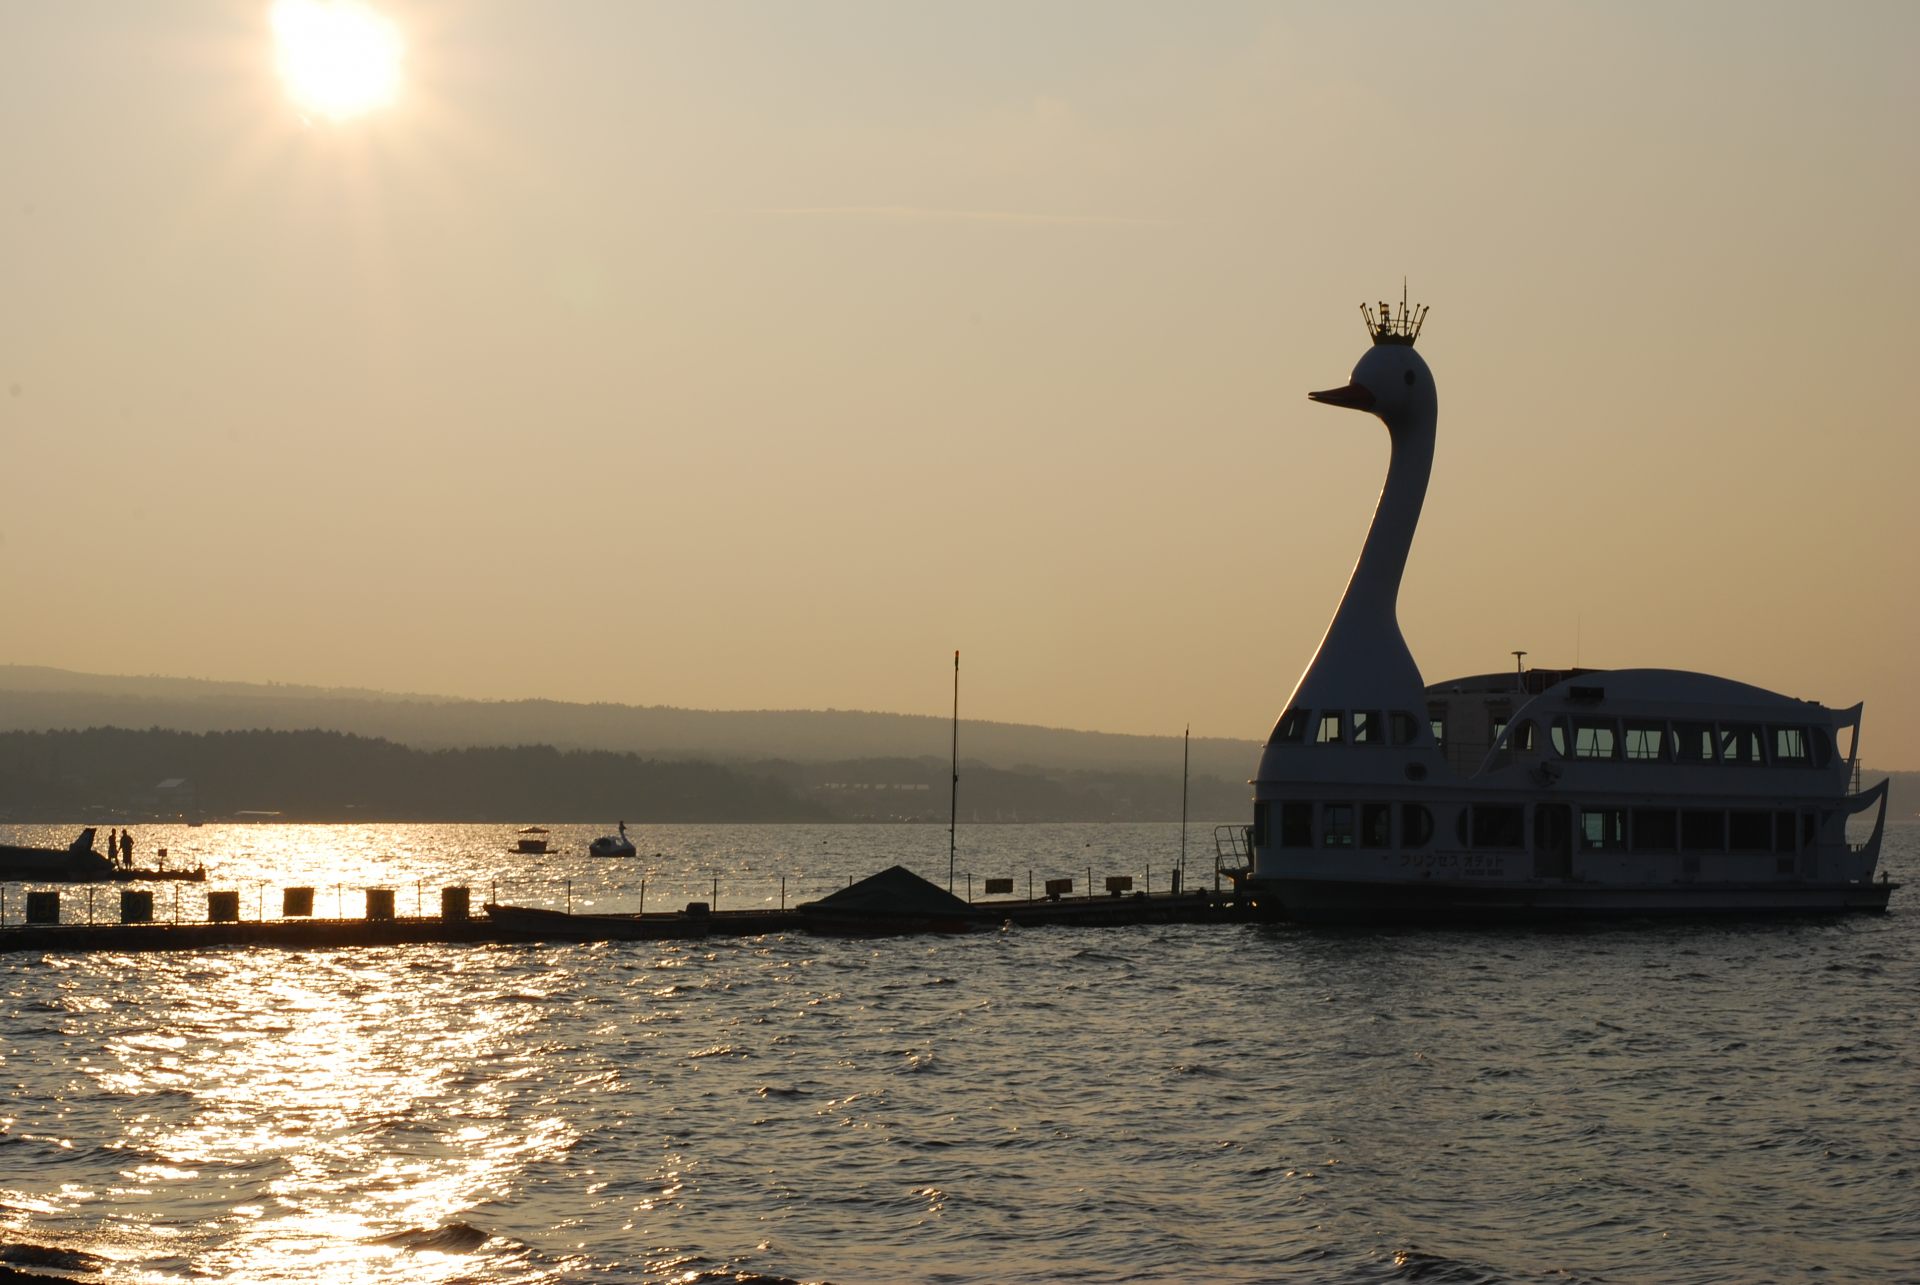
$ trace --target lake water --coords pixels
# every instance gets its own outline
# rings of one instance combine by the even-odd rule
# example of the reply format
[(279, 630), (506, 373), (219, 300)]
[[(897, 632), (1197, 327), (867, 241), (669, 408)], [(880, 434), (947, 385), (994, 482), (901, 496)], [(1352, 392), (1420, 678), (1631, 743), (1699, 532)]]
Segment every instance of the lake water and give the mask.
[[(1805, 922), (1501, 931), (1332, 932), (1246, 926), (1012, 930), (945, 939), (735, 941), (110, 955), (0, 955), (0, 1242), (65, 1250), (84, 1279), (342, 1282), (917, 1281), (1750, 1281), (1920, 1280), (1920, 826), (1892, 826), (1882, 866), (1909, 883), (1888, 915)], [(577, 855), (596, 828), (556, 827), (556, 856), (510, 856), (505, 826), (137, 827), (137, 859), (208, 865), (211, 888), (239, 888), (245, 917), (277, 915), (281, 886), (315, 886), (319, 913), (360, 914), (365, 886), (394, 887), (403, 914), (458, 882), (509, 901), (600, 909), (659, 909), (717, 896), (726, 907), (800, 901), (898, 861), (946, 882), (946, 827), (678, 827), (636, 831), (642, 860), (612, 863)], [(1180, 850), (1177, 825), (969, 827), (959, 834), (958, 878), (1134, 875), (1162, 888)], [(1211, 878), (1210, 826), (1194, 828), (1187, 879)], [(66, 842), (75, 830), (15, 827), (0, 840)], [(199, 917), (204, 890), (187, 887), (178, 913)], [(67, 889), (65, 916), (85, 918), (84, 890)]]

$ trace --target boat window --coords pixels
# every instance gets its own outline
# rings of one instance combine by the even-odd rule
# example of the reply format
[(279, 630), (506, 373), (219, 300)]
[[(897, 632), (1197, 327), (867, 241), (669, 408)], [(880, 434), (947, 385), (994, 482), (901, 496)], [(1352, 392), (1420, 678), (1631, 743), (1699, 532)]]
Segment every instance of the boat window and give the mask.
[(1253, 822), (1249, 839), (1250, 846), (1256, 849), (1264, 849), (1269, 843), (1269, 804), (1264, 801), (1256, 801), (1253, 810)]
[(1810, 745), (1813, 767), (1824, 769), (1830, 764), (1832, 756), (1832, 744), (1824, 729), (1816, 727), (1810, 729)]
[(1687, 810), (1681, 813), (1681, 840), (1683, 849), (1689, 851), (1719, 852), (1724, 848), (1724, 834), (1725, 814), (1719, 811)]
[(1531, 752), (1535, 727), (1530, 721), (1524, 721), (1519, 724), (1506, 728), (1501, 736), (1496, 738), (1489, 764), (1490, 769), (1504, 768), (1512, 764), (1517, 753)]
[(1618, 757), (1618, 738), (1615, 726), (1611, 720), (1580, 718), (1573, 721), (1574, 741), (1574, 757), (1589, 759), (1613, 759)]
[(1409, 803), (1401, 805), (1401, 842), (1403, 847), (1412, 848), (1425, 847), (1431, 840), (1433, 832), (1433, 821), (1431, 813), (1424, 805)]
[(1489, 744), (1497, 742), (1502, 734), (1507, 728), (1509, 720), (1504, 714), (1496, 714), (1491, 717)]
[(1354, 841), (1354, 808), (1352, 804), (1323, 804), (1322, 846), (1351, 848)]
[(1710, 723), (1683, 722), (1675, 724), (1677, 761), (1684, 763), (1710, 763), (1718, 760), (1717, 744), (1713, 727)]
[(1446, 725), (1444, 715), (1430, 718), (1430, 729), (1436, 743), (1444, 753), (1446, 746)]
[(1386, 730), (1378, 711), (1353, 711), (1352, 716), (1352, 739), (1355, 744), (1384, 745), (1387, 739), (1385, 734)]
[(1336, 744), (1342, 741), (1342, 714), (1338, 711), (1324, 711), (1319, 717), (1315, 739), (1316, 744)]
[(1414, 715), (1405, 711), (1394, 711), (1391, 715), (1391, 723), (1392, 743), (1396, 745), (1406, 745), (1415, 743), (1417, 735), (1417, 721)]
[(1815, 846), (1818, 838), (1819, 820), (1815, 813), (1809, 812), (1802, 815), (1801, 838), (1802, 846), (1809, 849)]
[(1582, 851), (1613, 851), (1624, 850), (1626, 843), (1626, 814), (1624, 809), (1616, 808), (1584, 809), (1580, 810), (1580, 841)]
[(1386, 848), (1391, 846), (1391, 805), (1384, 803), (1365, 803), (1361, 805), (1359, 843), (1364, 848)]
[(1795, 814), (1790, 811), (1777, 811), (1774, 815), (1774, 850), (1778, 853), (1791, 853), (1795, 851)]
[(1312, 828), (1313, 804), (1306, 802), (1286, 802), (1281, 805), (1280, 843), (1283, 848), (1312, 848)]
[(1475, 848), (1519, 848), (1524, 846), (1524, 808), (1519, 805), (1504, 805), (1483, 804), (1472, 807), (1472, 841)]
[(1671, 741), (1664, 722), (1629, 720), (1625, 722), (1623, 736), (1625, 756), (1628, 761), (1643, 762), (1665, 762), (1671, 759)]
[(1606, 808), (1592, 809), (1582, 808), (1580, 814), (1580, 846), (1582, 851), (1623, 851), (1626, 846), (1626, 811), (1620, 808)]
[(1746, 852), (1758, 851), (1762, 852), (1771, 851), (1773, 847), (1773, 824), (1771, 812), (1736, 810), (1728, 814), (1728, 846), (1730, 850)]
[(1729, 764), (1758, 765), (1763, 761), (1761, 728), (1753, 725), (1737, 724), (1722, 724), (1721, 729), (1721, 762)]
[(1271, 739), (1279, 743), (1302, 743), (1305, 739), (1308, 721), (1308, 711), (1298, 708), (1288, 710), (1282, 715)]
[(1676, 811), (1663, 808), (1636, 808), (1631, 811), (1631, 837), (1633, 850), (1640, 852), (1675, 852), (1678, 846), (1679, 830)]
[(1773, 750), (1771, 760), (1775, 765), (1801, 767), (1811, 765), (1811, 756), (1806, 729), (1799, 727), (1775, 727), (1771, 729)]
[(1564, 715), (1553, 718), (1550, 728), (1550, 739), (1556, 753), (1564, 758), (1568, 752), (1569, 738), (1568, 721)]

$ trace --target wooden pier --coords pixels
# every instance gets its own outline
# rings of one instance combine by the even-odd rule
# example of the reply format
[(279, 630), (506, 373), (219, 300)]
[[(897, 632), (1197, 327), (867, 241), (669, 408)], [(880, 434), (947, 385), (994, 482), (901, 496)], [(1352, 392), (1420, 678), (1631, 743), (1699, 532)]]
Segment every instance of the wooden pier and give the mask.
[(193, 922), (71, 923), (10, 924), (0, 928), (0, 952), (98, 951), (139, 952), (248, 947), (306, 950), (413, 944), (499, 944), (550, 941), (681, 940), (811, 932), (839, 935), (889, 935), (917, 931), (992, 930), (1008, 924), (1024, 928), (1053, 926), (1112, 927), (1146, 924), (1246, 922), (1249, 917), (1229, 894), (1188, 892), (1025, 899), (997, 899), (966, 903), (968, 914), (959, 924), (927, 926), (905, 923), (850, 924), (843, 919), (826, 922), (804, 908), (634, 914), (578, 914), (512, 906), (486, 907), (480, 914), (403, 917), (234, 919)]
[(0, 952), (100, 951), (117, 953), (209, 949), (223, 947), (265, 947), (300, 950), (427, 943), (482, 943), (506, 939), (487, 920), (478, 918), (458, 922), (429, 916), (387, 919), (300, 919), (248, 920), (177, 923), (11, 924), (0, 929)]

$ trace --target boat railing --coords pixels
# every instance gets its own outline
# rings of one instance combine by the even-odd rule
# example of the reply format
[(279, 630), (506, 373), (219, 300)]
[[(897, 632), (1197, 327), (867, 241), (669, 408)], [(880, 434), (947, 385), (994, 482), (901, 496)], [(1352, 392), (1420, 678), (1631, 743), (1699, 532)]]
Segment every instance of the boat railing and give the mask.
[(1218, 863), (1223, 869), (1245, 866), (1252, 862), (1251, 825), (1217, 825), (1214, 830), (1214, 838)]

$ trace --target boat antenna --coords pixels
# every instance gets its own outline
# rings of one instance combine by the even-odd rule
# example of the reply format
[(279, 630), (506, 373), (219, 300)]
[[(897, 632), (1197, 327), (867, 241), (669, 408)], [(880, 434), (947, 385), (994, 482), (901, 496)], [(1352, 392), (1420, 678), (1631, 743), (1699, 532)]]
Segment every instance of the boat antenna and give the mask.
[(1528, 653), (1524, 650), (1515, 650), (1511, 652), (1516, 658), (1516, 672), (1517, 682), (1520, 687), (1524, 689), (1524, 656)]
[(959, 779), (957, 767), (958, 687), (960, 652), (956, 649), (954, 657), (951, 781), (950, 794), (949, 875), (948, 892), (952, 893), (954, 882), (957, 817), (957, 783)]

